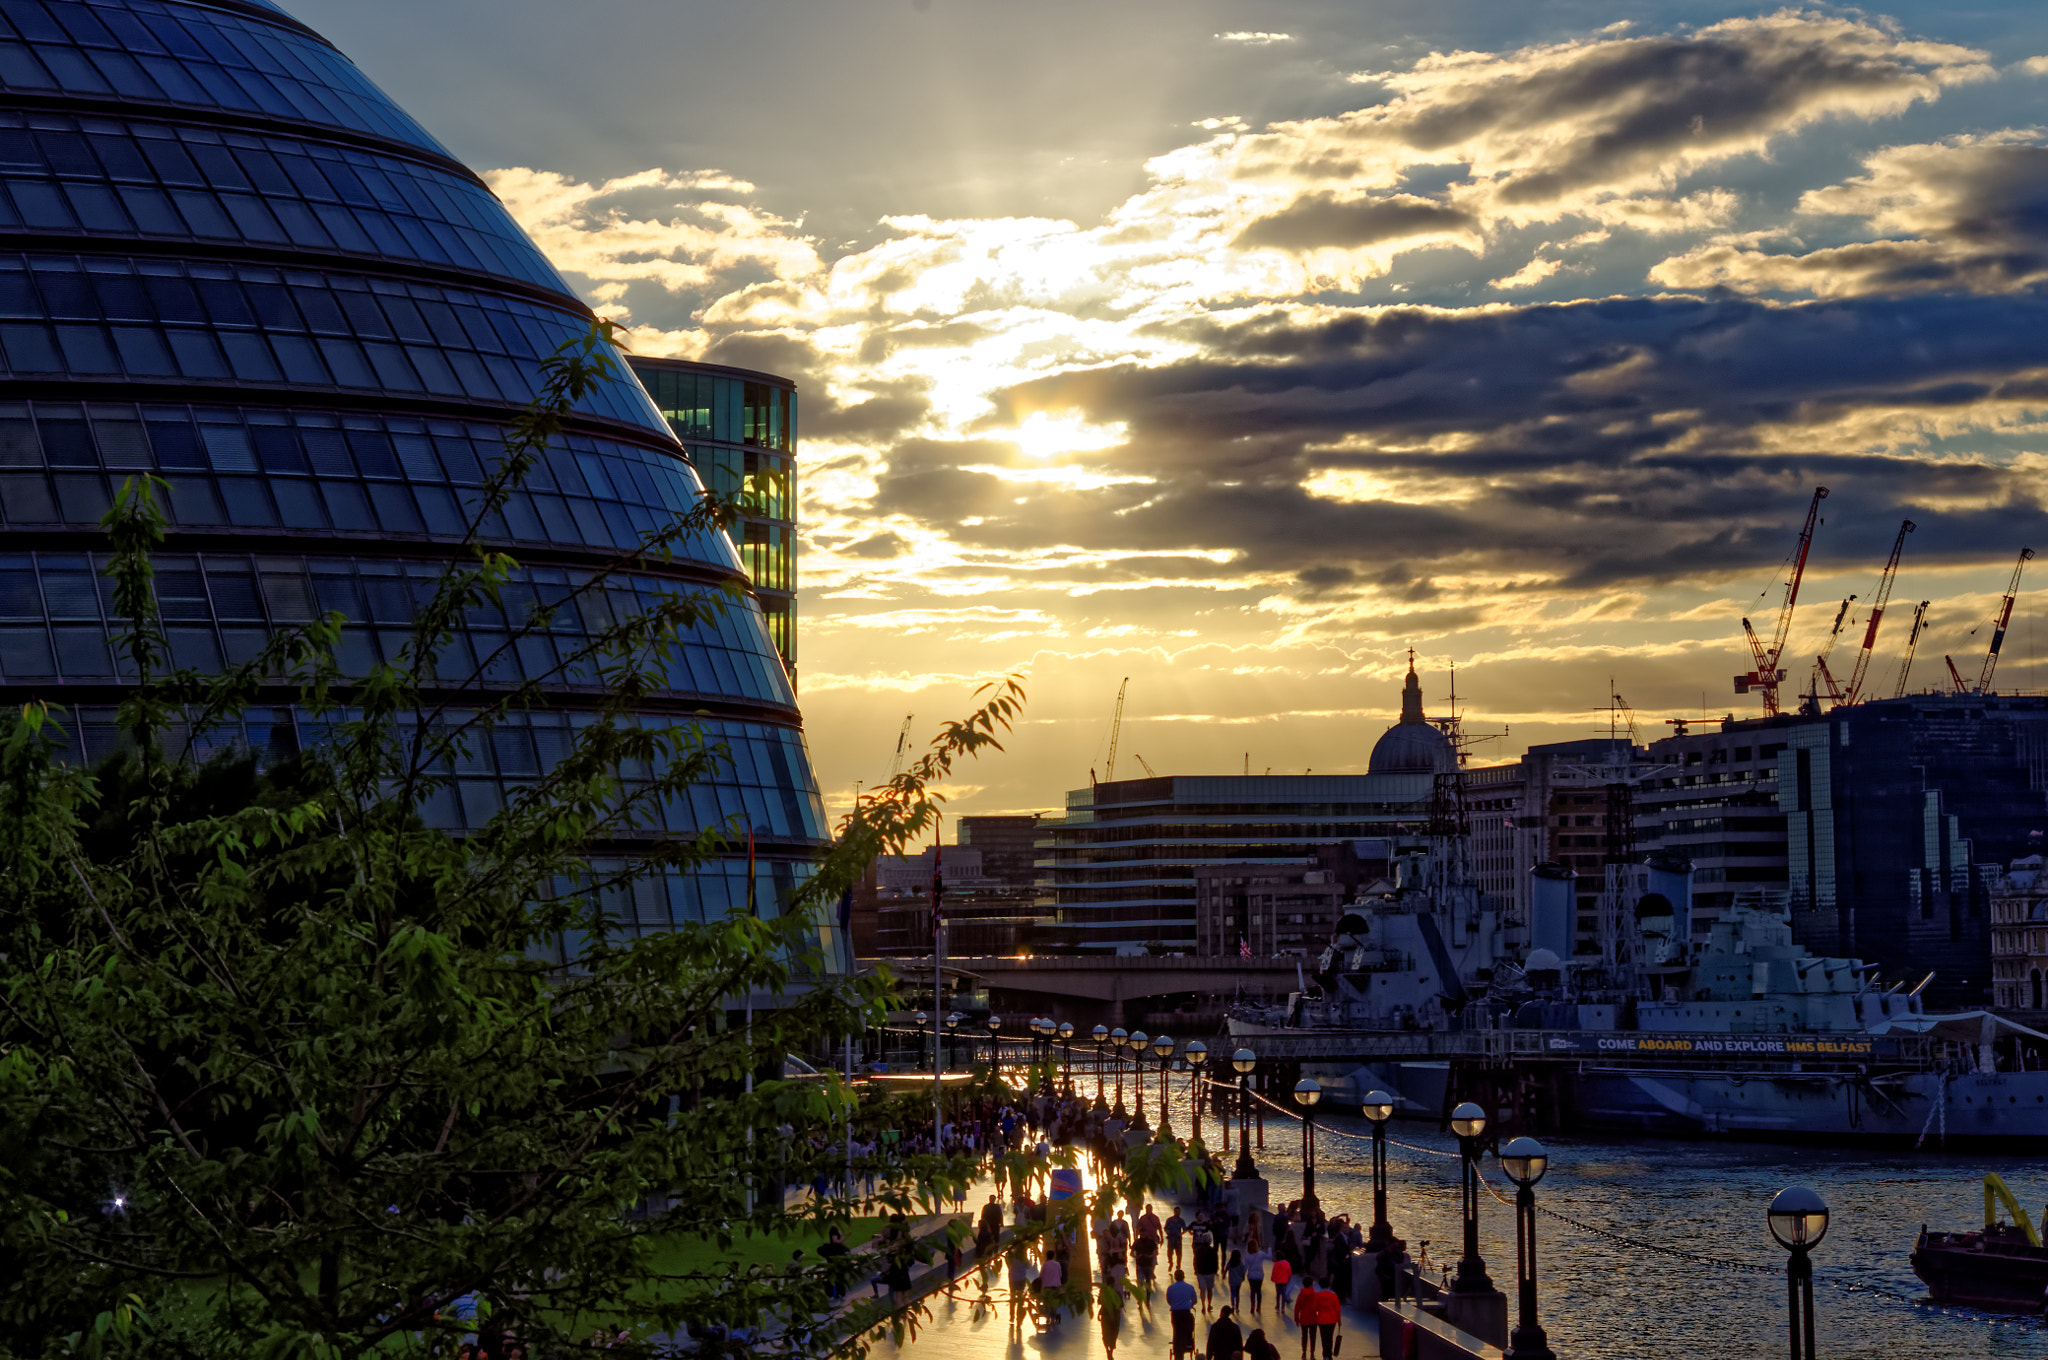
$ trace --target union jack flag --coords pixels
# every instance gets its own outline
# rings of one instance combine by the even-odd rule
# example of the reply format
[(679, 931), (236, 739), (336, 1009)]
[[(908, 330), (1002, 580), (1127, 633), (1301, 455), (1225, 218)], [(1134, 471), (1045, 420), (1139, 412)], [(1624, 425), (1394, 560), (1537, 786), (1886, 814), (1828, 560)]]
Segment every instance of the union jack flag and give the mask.
[(1241, 935), (1239, 953), (1241, 958), (1248, 959), (1253, 957), (1252, 950), (1247, 939)]

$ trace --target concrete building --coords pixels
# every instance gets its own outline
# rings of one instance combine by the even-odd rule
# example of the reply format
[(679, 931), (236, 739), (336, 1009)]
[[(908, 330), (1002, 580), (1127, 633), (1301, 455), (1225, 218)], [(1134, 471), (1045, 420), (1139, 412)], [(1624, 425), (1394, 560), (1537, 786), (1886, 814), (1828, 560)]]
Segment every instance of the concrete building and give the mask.
[(957, 838), (960, 845), (974, 847), (980, 854), (984, 874), (1015, 888), (1030, 889), (1036, 886), (1036, 845), (1041, 814), (1006, 815), (972, 815), (960, 817), (957, 822)]
[(1312, 862), (1300, 864), (1244, 863), (1200, 866), (1196, 871), (1196, 955), (1213, 956), (1247, 953), (1257, 957), (1294, 955), (1314, 959), (1326, 944), (1348, 904), (1369, 888), (1383, 885), (1389, 872), (1393, 841), (1378, 839), (1315, 848)]
[(1994, 1010), (2025, 1014), (2024, 1022), (2038, 1029), (2041, 1016), (2048, 1016), (2048, 883), (2043, 883), (2044, 857), (2038, 853), (2014, 861), (1990, 883), (1990, 920)]

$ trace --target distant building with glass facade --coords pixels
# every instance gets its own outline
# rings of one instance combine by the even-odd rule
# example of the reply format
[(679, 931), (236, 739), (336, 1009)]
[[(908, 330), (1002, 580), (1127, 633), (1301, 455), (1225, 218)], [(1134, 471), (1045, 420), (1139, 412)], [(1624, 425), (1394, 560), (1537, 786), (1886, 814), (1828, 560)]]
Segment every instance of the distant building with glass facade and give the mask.
[[(589, 328), (592, 316), (485, 187), (314, 31), (262, 0), (25, 0), (0, 9), (0, 703), (38, 698), (65, 705), (78, 759), (110, 751), (121, 684), (97, 521), (124, 478), (152, 471), (169, 481), (172, 522), (157, 581), (177, 663), (213, 669), (251, 656), (271, 628), (337, 608), (347, 616), (344, 665), (359, 670), (402, 646), (416, 599), (460, 552), (466, 515), (510, 416), (536, 393), (545, 356)], [(584, 401), (543, 463), (486, 532), (521, 561), (501, 618), (473, 615), (444, 671), (473, 669), (484, 687), (542, 680), (548, 701), (503, 727), (422, 813), (441, 828), (475, 827), (565, 749), (598, 696), (555, 652), (598, 624), (593, 611), (561, 610), (551, 634), (514, 639), (529, 606), (557, 599), (695, 499), (701, 484), (663, 416), (624, 372)], [(669, 832), (722, 823), (753, 830), (760, 861), (754, 905), (768, 915), (785, 903), (828, 835), (789, 675), (763, 612), (750, 600), (691, 637), (647, 707), (649, 721), (697, 713), (732, 754), (732, 770), (667, 810)], [(745, 855), (645, 886), (612, 905), (626, 930), (655, 931), (745, 905)], [(729, 583), (744, 570), (733, 543), (708, 533), (621, 583), (626, 592)], [(320, 741), (324, 732), (283, 694), (235, 731), (205, 736), (278, 753)], [(763, 451), (787, 446), (786, 384), (759, 406)], [(708, 424), (748, 448), (747, 395), (721, 428), (715, 380)], [(820, 940), (843, 967), (836, 922), (820, 922)]]
[(633, 356), (629, 363), (686, 450), (707, 487), (725, 496), (737, 493), (757, 474), (771, 474), (750, 484), (762, 501), (761, 513), (747, 516), (734, 533), (771, 636), (793, 680), (796, 674), (796, 608), (797, 492), (795, 459), (797, 402), (795, 384), (789, 379), (761, 372), (681, 360)]

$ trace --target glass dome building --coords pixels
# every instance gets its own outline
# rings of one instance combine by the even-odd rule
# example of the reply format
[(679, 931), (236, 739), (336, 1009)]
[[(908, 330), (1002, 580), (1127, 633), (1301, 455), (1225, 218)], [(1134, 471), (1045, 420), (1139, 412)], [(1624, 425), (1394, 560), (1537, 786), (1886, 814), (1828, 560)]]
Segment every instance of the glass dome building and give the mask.
[[(111, 750), (120, 687), (97, 522), (124, 478), (150, 470), (169, 481), (172, 523), (158, 581), (174, 659), (214, 668), (249, 657), (272, 627), (338, 608), (348, 619), (345, 660), (363, 666), (402, 645), (418, 585), (442, 572), (464, 535), (463, 504), (500, 450), (504, 422), (537, 392), (541, 359), (588, 328), (592, 316), (482, 183), (316, 33), (265, 0), (8, 0), (0, 9), (0, 702), (41, 698), (67, 706), (80, 760)], [(649, 715), (699, 713), (733, 755), (729, 774), (672, 812), (676, 832), (730, 819), (753, 830), (759, 859), (757, 906), (772, 915), (828, 835), (790, 680), (756, 602), (691, 638)], [(510, 609), (575, 582), (692, 501), (701, 485), (669, 425), (622, 363), (488, 532), (524, 566)], [(595, 696), (551, 683), (550, 704), (501, 729), (426, 816), (451, 830), (479, 823), (562, 749)], [(745, 900), (745, 856), (649, 886), (614, 908), (637, 931), (720, 916)], [(493, 684), (554, 673), (549, 638), (512, 639), (507, 620), (476, 619), (464, 640)], [(715, 532), (640, 573), (642, 584), (718, 585), (745, 574), (735, 546)], [(279, 703), (232, 737), (262, 752), (318, 741), (305, 715)], [(819, 925), (830, 958), (846, 962), (834, 922)]]

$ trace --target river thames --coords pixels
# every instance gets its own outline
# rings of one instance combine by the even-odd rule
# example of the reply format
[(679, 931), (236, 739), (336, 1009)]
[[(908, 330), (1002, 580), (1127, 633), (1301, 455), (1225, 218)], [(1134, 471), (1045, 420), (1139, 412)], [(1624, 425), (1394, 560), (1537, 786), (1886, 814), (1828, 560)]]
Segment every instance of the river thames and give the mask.
[[(1555, 1139), (1549, 1173), (1537, 1188), (1538, 1204), (1643, 1245), (1624, 1244), (1544, 1216), (1538, 1220), (1542, 1320), (1559, 1360), (1696, 1360), (1700, 1357), (1772, 1357), (1786, 1354), (1784, 1253), (1767, 1234), (1764, 1209), (1778, 1189), (1801, 1183), (1819, 1192), (1833, 1213), (1826, 1239), (1815, 1252), (1818, 1354), (1831, 1360), (1853, 1357), (2048, 1357), (2048, 1331), (2036, 1320), (1909, 1304), (1871, 1291), (1925, 1298), (1908, 1258), (1920, 1225), (1963, 1229), (1981, 1224), (1983, 1173), (1999, 1171), (2032, 1216), (2048, 1201), (2048, 1159), (1949, 1154), (1938, 1151), (1844, 1152), (1778, 1145)], [(1427, 1239), (1431, 1262), (1456, 1261), (1460, 1237), (1455, 1140), (1423, 1125), (1395, 1124), (1391, 1137), (1416, 1148), (1390, 1147), (1390, 1220), (1413, 1256)], [(939, 1297), (933, 1322), (913, 1344), (876, 1354), (971, 1360), (1081, 1360), (1104, 1353), (1093, 1322), (1076, 1318), (1045, 1337), (1026, 1327), (1019, 1342), (1002, 1320), (977, 1324), (970, 1308)], [(1369, 1125), (1360, 1117), (1319, 1117), (1317, 1191), (1326, 1211), (1371, 1221)], [(1269, 1116), (1259, 1166), (1277, 1203), (1300, 1195), (1300, 1124)], [(1497, 1286), (1514, 1296), (1513, 1222), (1509, 1208), (1490, 1197), (1481, 1203), (1481, 1248)], [(1132, 1309), (1117, 1349), (1118, 1360), (1145, 1360), (1168, 1354), (1163, 1311), (1149, 1325)], [(1768, 1268), (1750, 1272), (1649, 1249), (1668, 1248)], [(1371, 1341), (1347, 1322), (1346, 1357), (1372, 1354)], [(1513, 1191), (1490, 1158), (1485, 1175), (1505, 1195)], [(1290, 1360), (1299, 1350), (1290, 1327), (1276, 1338)], [(1186, 1105), (1177, 1101), (1175, 1127), (1188, 1129)]]

